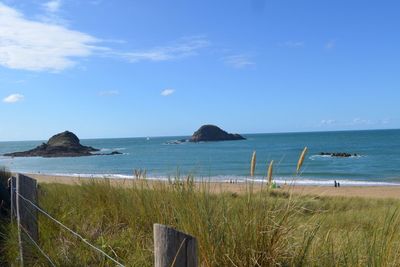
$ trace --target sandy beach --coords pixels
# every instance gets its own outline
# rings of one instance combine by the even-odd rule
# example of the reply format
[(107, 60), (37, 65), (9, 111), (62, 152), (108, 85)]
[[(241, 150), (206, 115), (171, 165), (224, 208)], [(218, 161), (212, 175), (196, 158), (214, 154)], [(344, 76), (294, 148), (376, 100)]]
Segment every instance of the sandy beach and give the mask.
[[(301, 186), (298, 185), (294, 186), (286, 186), (275, 190), (279, 190), (303, 195), (324, 196), (349, 197), (380, 198), (378, 199), (389, 198), (400, 199), (400, 186), (343, 186), (339, 188), (324, 186)], [(57, 183), (74, 185), (89, 179), (100, 179), (98, 178), (84, 177), (58, 176), (43, 174), (26, 174), (35, 179), (40, 183)], [(237, 193), (239, 194), (248, 190), (249, 183), (240, 183), (234, 184), (218, 182), (210, 182), (209, 187), (212, 192), (219, 193), (224, 192)], [(110, 180), (113, 185), (118, 186), (126, 186), (128, 187), (143, 182), (142, 180), (121, 179), (113, 178)], [(165, 182), (147, 179), (146, 181), (150, 186), (155, 186)], [(265, 184), (255, 183), (251, 184), (254, 191), (261, 190)], [(196, 182), (197, 187), (201, 185), (201, 182)]]

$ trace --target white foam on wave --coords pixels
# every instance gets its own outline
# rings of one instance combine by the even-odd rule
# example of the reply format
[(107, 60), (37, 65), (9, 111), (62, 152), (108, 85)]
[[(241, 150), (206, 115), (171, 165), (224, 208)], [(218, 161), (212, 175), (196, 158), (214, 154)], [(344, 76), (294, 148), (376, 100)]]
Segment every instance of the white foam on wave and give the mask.
[[(289, 184), (295, 185), (312, 186), (333, 186), (335, 179), (325, 180), (302, 179), (293, 180), (289, 179), (277, 179), (273, 181), (280, 185)], [(336, 181), (340, 183), (341, 186), (400, 186), (400, 183), (383, 182), (371, 181), (358, 181), (343, 179), (336, 179)], [(260, 182), (265, 182), (265, 178), (264, 180), (251, 179), (247, 179), (250, 181)]]
[(79, 173), (46, 173), (30, 172), (24, 173), (28, 175), (31, 174), (36, 174), (50, 176), (61, 176), (65, 177), (84, 178), (101, 178), (120, 179), (132, 179), (133, 177), (132, 175), (116, 174), (99, 174)]
[(181, 145), (189, 143), (187, 140), (181, 141), (183, 140), (170, 140), (168, 141), (163, 143), (162, 145)]
[(313, 155), (309, 157), (310, 160), (327, 159), (358, 159), (363, 158), (368, 156), (362, 155), (357, 155), (355, 156), (353, 155), (349, 157), (334, 157), (330, 155)]
[(126, 148), (122, 147), (120, 148), (102, 148), (101, 147), (100, 152), (117, 151), (126, 150)]

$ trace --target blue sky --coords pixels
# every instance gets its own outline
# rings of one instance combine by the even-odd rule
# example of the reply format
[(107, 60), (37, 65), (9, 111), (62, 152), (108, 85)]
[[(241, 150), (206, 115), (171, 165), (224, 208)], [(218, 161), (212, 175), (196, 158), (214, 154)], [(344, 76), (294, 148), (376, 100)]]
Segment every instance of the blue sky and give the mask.
[(329, 1), (293, 0), (202, 1), (62, 0), (42, 1), (0, 0), (0, 120), (0, 140), (29, 140), (46, 139), (53, 134), (67, 129), (75, 132), (80, 138), (188, 135), (205, 123), (216, 124), (231, 132), (241, 133), (400, 128), (400, 54), (399, 50), (400, 36), (400, 3), (396, 1), (375, 1), (341, 0)]

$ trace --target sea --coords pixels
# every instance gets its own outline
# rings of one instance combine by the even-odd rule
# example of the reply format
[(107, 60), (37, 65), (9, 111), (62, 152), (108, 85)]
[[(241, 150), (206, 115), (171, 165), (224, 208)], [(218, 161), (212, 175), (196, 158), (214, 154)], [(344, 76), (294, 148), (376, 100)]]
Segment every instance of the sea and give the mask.
[[(123, 154), (116, 155), (97, 155), (86, 157), (52, 158), (31, 157), (27, 158), (14, 158), (2, 156), (6, 153), (32, 149), (46, 140), (32, 141), (0, 142), (0, 166), (4, 166), (14, 172), (75, 176), (87, 176), (97, 178), (134, 178), (134, 170), (146, 170), (146, 179), (185, 179), (189, 176), (197, 180), (223, 182), (235, 181), (239, 183), (247, 181), (264, 182), (269, 162), (274, 159), (273, 179), (279, 184), (292, 183), (304, 185), (321, 185), (332, 186), (335, 180), (340, 182), (342, 186), (351, 185), (359, 186), (400, 185), (400, 130), (370, 130), (362, 131), (313, 132), (299, 133), (245, 134), (246, 140), (236, 141), (188, 143), (179, 141), (189, 136), (101, 139), (82, 139), (81, 144), (100, 149), (100, 153), (109, 153), (116, 150)], [(304, 147), (309, 147), (300, 173), (296, 174), (296, 166), (300, 155)], [(338, 158), (319, 154), (322, 152), (344, 152), (354, 155), (347, 158)], [(255, 176), (250, 178), (250, 163), (253, 151), (256, 151), (257, 158)]]

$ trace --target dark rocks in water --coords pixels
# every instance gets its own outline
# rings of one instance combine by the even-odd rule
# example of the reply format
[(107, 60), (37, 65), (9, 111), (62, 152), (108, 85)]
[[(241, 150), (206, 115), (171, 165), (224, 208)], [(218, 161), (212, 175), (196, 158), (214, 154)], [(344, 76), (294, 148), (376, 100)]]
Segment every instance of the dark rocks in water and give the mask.
[(178, 140), (172, 140), (174, 141), (170, 141), (166, 142), (166, 144), (171, 145), (176, 145), (181, 144), (183, 143)]
[(110, 153), (105, 155), (119, 155), (124, 154), (118, 151), (113, 151)]
[(246, 139), (242, 136), (238, 134), (231, 134), (214, 125), (205, 125), (195, 132), (189, 141), (191, 142), (212, 141), (223, 141), (240, 140), (244, 140)]
[(181, 139), (179, 140), (174, 140), (168, 141), (164, 144), (172, 145), (176, 145), (188, 142), (188, 140), (186, 139)]
[(358, 156), (357, 154), (353, 154), (353, 155), (349, 153), (339, 152), (329, 153), (331, 152), (321, 152), (320, 155), (323, 156), (340, 157), (345, 158), (352, 157), (352, 156), (356, 157)]
[(89, 146), (84, 146), (80, 144), (80, 140), (74, 133), (67, 131), (60, 133), (55, 135), (50, 138), (47, 143), (44, 143), (31, 150), (21, 152), (17, 152), (5, 154), (3, 156), (20, 157), (69, 157), (90, 156), (94, 154), (92, 152), (100, 151), (99, 150)]

